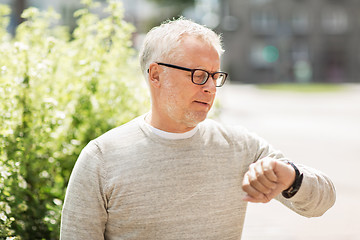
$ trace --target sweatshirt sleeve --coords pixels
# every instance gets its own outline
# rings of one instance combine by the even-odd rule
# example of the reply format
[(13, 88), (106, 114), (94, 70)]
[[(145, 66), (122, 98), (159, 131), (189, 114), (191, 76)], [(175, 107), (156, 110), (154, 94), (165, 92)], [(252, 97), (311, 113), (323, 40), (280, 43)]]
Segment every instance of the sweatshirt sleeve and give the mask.
[(334, 205), (336, 198), (336, 193), (335, 188), (330, 178), (323, 173), (317, 170), (300, 164), (296, 164), (299, 170), (304, 176), (301, 186), (299, 190), (292, 198), (286, 199), (280, 193), (276, 198), (286, 206), (301, 215), (307, 217), (318, 217), (324, 214), (328, 209)]
[[(306, 166), (295, 163), (295, 164), (304, 176), (300, 189), (292, 198), (286, 199), (280, 194), (275, 198), (295, 212), (306, 217), (318, 217), (324, 214), (328, 209), (334, 205), (336, 197), (336, 193), (335, 188), (330, 178), (320, 171)], [(282, 161), (288, 160), (283, 154), (282, 152), (276, 150), (266, 141), (255, 134), (251, 134), (250, 139), (253, 141), (251, 145), (255, 154), (253, 161), (254, 162), (265, 157), (270, 157)]]
[(77, 161), (71, 174), (66, 194), (62, 213), (61, 222), (60, 239), (66, 240), (71, 239), (98, 239), (104, 239), (105, 226), (107, 219), (107, 214), (106, 207), (107, 203), (104, 191), (105, 180), (103, 164), (101, 153), (96, 144), (92, 141), (83, 149)]

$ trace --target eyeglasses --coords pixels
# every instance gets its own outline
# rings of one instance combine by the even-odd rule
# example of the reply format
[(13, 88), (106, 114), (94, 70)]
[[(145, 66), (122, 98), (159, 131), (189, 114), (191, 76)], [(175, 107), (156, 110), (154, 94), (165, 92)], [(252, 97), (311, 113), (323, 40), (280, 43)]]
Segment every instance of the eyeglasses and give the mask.
[(194, 84), (199, 85), (203, 85), (206, 83), (210, 76), (213, 78), (216, 87), (220, 87), (223, 86), (228, 75), (228, 73), (224, 72), (215, 72), (211, 73), (205, 70), (201, 69), (192, 69), (179, 66), (175, 65), (158, 62), (156, 63), (159, 65), (186, 71), (191, 72), (191, 79)]

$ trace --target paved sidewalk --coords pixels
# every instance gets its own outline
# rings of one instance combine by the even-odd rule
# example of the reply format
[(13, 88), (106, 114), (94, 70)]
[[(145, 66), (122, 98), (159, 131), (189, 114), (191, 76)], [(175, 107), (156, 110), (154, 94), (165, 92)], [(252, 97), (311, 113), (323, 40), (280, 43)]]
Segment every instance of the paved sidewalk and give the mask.
[(218, 90), (218, 96), (221, 106), (220, 122), (231, 124), (241, 124), (268, 140), (274, 147), (281, 150), (293, 161), (302, 163), (318, 169), (328, 174), (332, 179), (337, 190), (337, 200), (333, 208), (319, 218), (305, 218), (294, 213), (274, 200), (267, 204), (249, 204), (242, 240), (360, 240), (360, 234), (360, 145), (360, 85), (348, 85), (345, 91), (329, 93), (295, 93), (260, 90), (251, 85), (233, 85), (229, 84)]

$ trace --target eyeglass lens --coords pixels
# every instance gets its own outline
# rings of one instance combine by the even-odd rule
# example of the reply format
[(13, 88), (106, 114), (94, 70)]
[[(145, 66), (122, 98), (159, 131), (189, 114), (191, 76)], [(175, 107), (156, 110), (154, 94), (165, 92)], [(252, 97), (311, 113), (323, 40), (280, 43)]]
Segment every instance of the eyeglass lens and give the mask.
[[(204, 84), (208, 79), (210, 77), (208, 72), (198, 69), (194, 71), (192, 76), (193, 78), (193, 82), (196, 84)], [(225, 79), (225, 74), (221, 73), (217, 73), (212, 76), (214, 81), (215, 81), (216, 86), (222, 86), (223, 83)]]

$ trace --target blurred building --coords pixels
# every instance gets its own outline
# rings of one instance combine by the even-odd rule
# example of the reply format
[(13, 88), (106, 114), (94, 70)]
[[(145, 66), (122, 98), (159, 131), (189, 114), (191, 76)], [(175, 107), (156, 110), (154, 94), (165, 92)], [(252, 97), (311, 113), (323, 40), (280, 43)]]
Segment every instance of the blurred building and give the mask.
[[(223, 60), (223, 68), (229, 72), (232, 81), (248, 83), (299, 82), (328, 82), (332, 83), (351, 82), (360, 82), (360, 18), (358, 14), (360, 10), (360, 0), (222, 0), (195, 0), (195, 6), (186, 10), (184, 15), (198, 22), (206, 25), (222, 33), (226, 50)], [(134, 36), (135, 46), (139, 46), (144, 32), (154, 25), (158, 24), (161, 17), (168, 18), (169, 14), (165, 8), (150, 3), (146, 0), (118, 0), (123, 2), (125, 10), (125, 19), (131, 22), (137, 27), (138, 31)], [(26, 2), (26, 7), (33, 6), (44, 9), (52, 7), (63, 16), (62, 23), (74, 28), (76, 23), (72, 13), (81, 6), (79, 0), (0, 0), (0, 3), (10, 4), (15, 8), (15, 3)], [(13, 13), (10, 29), (15, 29), (16, 23), (16, 18)], [(97, 0), (105, 4), (105, 0)]]
[[(23, 10), (29, 7), (35, 7), (41, 10), (46, 10), (50, 8), (54, 9), (57, 13), (61, 14), (60, 24), (68, 26), (72, 31), (76, 26), (76, 20), (74, 17), (74, 12), (83, 6), (80, 0), (0, 0), (0, 4), (8, 4), (12, 9), (10, 20), (9, 32), (14, 33), (17, 25), (21, 23), (20, 15)], [(166, 12), (166, 7), (159, 7), (152, 3), (146, 0), (117, 0), (122, 3), (124, 7), (124, 16), (125, 20), (135, 25), (138, 31), (134, 35), (134, 42), (135, 46), (139, 45), (142, 39), (142, 32), (147, 31), (152, 25), (152, 19), (155, 16), (159, 16), (158, 12)], [(92, 0), (101, 3), (99, 9), (93, 10), (101, 13), (102, 8), (106, 7), (107, 0)], [(166, 17), (166, 14), (161, 14), (165, 17)]]
[(298, 82), (329, 82), (333, 83), (348, 82), (359, 82), (360, 50), (360, 0), (315, 0), (222, 0), (221, 22), (217, 28), (223, 33), (224, 41), (227, 51), (224, 57), (224, 65), (231, 74), (232, 80), (249, 83)]
[(5, 4), (10, 6), (12, 10), (10, 17), (9, 33), (10, 32), (14, 34), (16, 28), (22, 21), (21, 17), (20, 17), (23, 10), (29, 7), (35, 7), (41, 10), (45, 10), (49, 8), (53, 8), (56, 12), (62, 15), (62, 18), (60, 23), (68, 26), (71, 28), (75, 27), (75, 20), (73, 17), (73, 13), (81, 6), (80, 1), (68, 0), (0, 0), (0, 4)]

